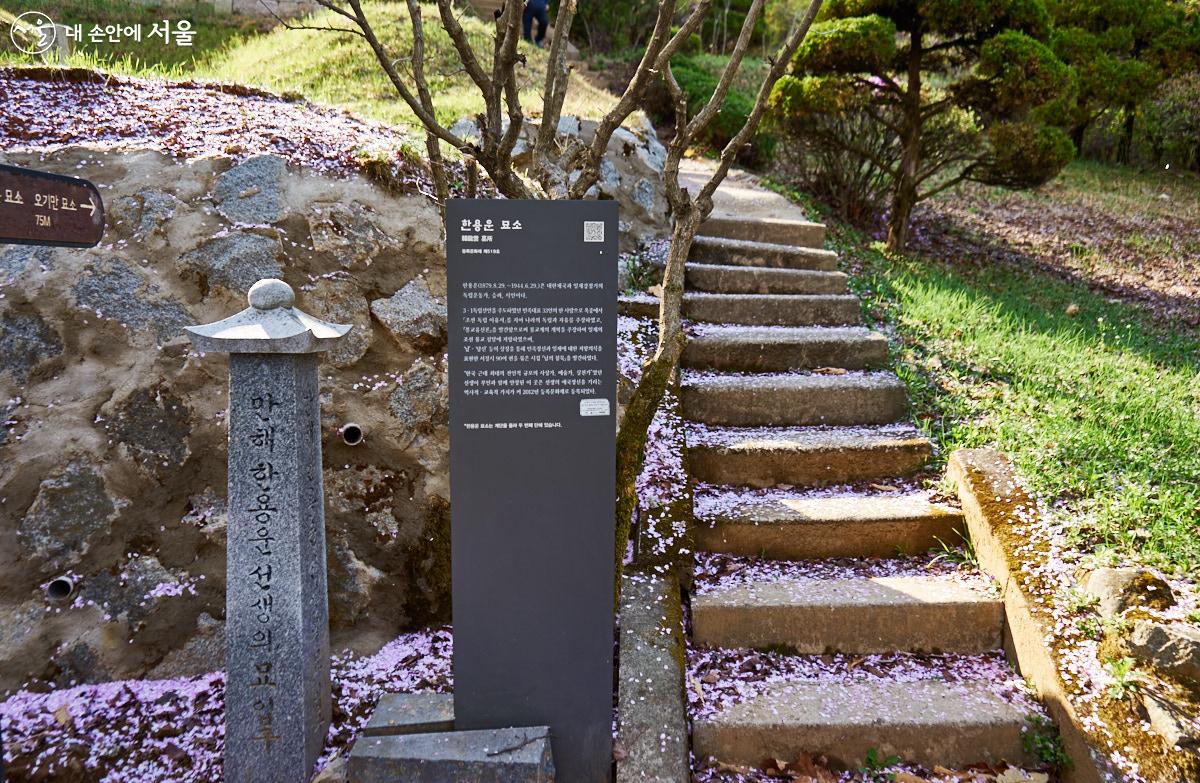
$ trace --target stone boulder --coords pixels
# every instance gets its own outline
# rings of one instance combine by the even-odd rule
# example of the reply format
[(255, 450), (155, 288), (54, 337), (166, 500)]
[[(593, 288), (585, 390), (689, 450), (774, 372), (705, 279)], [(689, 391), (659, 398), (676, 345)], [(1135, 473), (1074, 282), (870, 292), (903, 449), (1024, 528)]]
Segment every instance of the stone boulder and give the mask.
[(374, 337), (369, 304), (358, 286), (351, 280), (336, 278), (326, 278), (317, 281), (308, 290), (305, 298), (311, 308), (311, 314), (329, 322), (354, 325), (352, 329), (326, 357), (326, 361), (339, 368), (351, 367), (363, 358), (372, 345)]
[(1177, 623), (1163, 623), (1147, 620), (1138, 620), (1127, 642), (1132, 653), (1137, 658), (1159, 671), (1177, 677), (1200, 681), (1200, 628)]
[(202, 612), (198, 615), (196, 630), (184, 645), (169, 652), (163, 659), (148, 675), (153, 679), (167, 679), (196, 676), (224, 668), (227, 642), (224, 622), (215, 619), (206, 612)]
[(1100, 568), (1088, 574), (1085, 585), (1085, 593), (1098, 600), (1098, 611), (1105, 616), (1115, 616), (1132, 607), (1164, 609), (1175, 605), (1175, 597), (1169, 584), (1152, 571), (1142, 568)]
[(39, 573), (47, 575), (80, 563), (92, 548), (107, 535), (110, 525), (126, 502), (110, 493), (97, 466), (82, 459), (68, 461), (59, 472), (41, 481), (35, 497), (20, 521), (17, 530), (22, 549), (39, 568)]
[(1189, 708), (1168, 698), (1152, 690), (1145, 690), (1141, 697), (1143, 714), (1153, 733), (1161, 737), (1167, 751), (1183, 750), (1196, 754), (1200, 753), (1200, 722)]
[(217, 209), (229, 222), (245, 224), (272, 224), (282, 219), (287, 213), (283, 196), (286, 174), (286, 163), (283, 158), (273, 155), (259, 155), (250, 158), (230, 168), (216, 178), (213, 193)]
[(370, 311), (398, 343), (415, 345), (424, 352), (433, 353), (445, 345), (447, 328), (447, 308), (445, 302), (432, 295), (425, 281), (419, 278), (407, 284), (389, 298), (374, 300), (370, 305)]
[(32, 371), (42, 363), (57, 357), (63, 352), (62, 338), (46, 321), (34, 313), (12, 312), (0, 317), (0, 372), (7, 372), (16, 383), (24, 383)]
[(72, 291), (77, 309), (83, 311), (85, 322), (89, 313), (102, 320), (119, 325), (121, 331), (128, 333), (128, 342), (133, 346), (163, 345), (182, 336), (184, 327), (197, 322), (179, 299), (163, 292), (153, 280), (153, 272), (138, 272), (121, 258), (110, 256), (85, 267)]
[(405, 430), (427, 430), (448, 424), (449, 389), (447, 373), (428, 360), (416, 361), (403, 376), (389, 400), (389, 409)]
[(222, 287), (232, 292), (245, 291), (260, 279), (283, 277), (283, 267), (280, 261), (283, 249), (279, 239), (268, 236), (241, 232), (219, 236), (204, 243), (182, 258), (182, 264), (197, 277), (197, 285), (206, 290), (210, 287)]

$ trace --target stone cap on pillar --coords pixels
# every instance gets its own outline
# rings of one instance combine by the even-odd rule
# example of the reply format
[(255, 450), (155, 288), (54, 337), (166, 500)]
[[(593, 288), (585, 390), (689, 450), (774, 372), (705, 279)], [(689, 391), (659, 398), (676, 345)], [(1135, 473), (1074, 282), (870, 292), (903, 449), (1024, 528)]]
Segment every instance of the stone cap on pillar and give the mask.
[(293, 307), (295, 297), (293, 289), (281, 279), (263, 279), (254, 284), (248, 292), (249, 308), (233, 316), (213, 323), (185, 328), (194, 347), (201, 352), (228, 353), (306, 354), (329, 351), (354, 327), (347, 325), (329, 323), (309, 315)]

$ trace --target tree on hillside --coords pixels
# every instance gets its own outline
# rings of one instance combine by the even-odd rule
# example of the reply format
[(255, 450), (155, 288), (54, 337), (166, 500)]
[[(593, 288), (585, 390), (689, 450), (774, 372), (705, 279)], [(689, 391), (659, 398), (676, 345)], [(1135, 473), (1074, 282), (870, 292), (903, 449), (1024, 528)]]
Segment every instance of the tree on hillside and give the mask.
[(1138, 108), (1165, 79), (1196, 66), (1200, 41), (1195, 22), (1189, 20), (1184, 6), (1171, 0), (1048, 0), (1047, 5), (1056, 26), (1049, 41), (1057, 56), (1073, 68), (1073, 90), (1051, 106), (1047, 117), (1069, 129), (1076, 148), (1082, 149), (1086, 131), (1104, 113), (1119, 109), (1123, 112), (1121, 136), (1116, 155), (1120, 162), (1128, 163)]
[(612, 52), (645, 44), (645, 36), (649, 31), (658, 10), (658, 4), (653, 0), (581, 0), (576, 18), (574, 31), (582, 32), (588, 48), (594, 52), (605, 51)]
[[(514, 198), (582, 198), (599, 177), (600, 164), (612, 135), (641, 103), (652, 81), (663, 79), (676, 106), (675, 134), (668, 146), (664, 175), (673, 233), (662, 286), (657, 347), (627, 405), (617, 437), (617, 538), (614, 554), (619, 575), (636, 503), (636, 480), (644, 464), (647, 434), (686, 343), (681, 321), (685, 266), (697, 229), (712, 210), (714, 194), (741, 149), (752, 140), (766, 110), (769, 96), (803, 41), (823, 2), (811, 0), (774, 57), (744, 124), (722, 149), (715, 173), (694, 195), (680, 184), (679, 167), (685, 153), (722, 108), (764, 10), (765, 0), (752, 0), (726, 66), (702, 109), (688, 113), (687, 97), (671, 71), (671, 59), (707, 19), (713, 0), (697, 0), (681, 17), (678, 0), (661, 0), (645, 51), (629, 84), (600, 122), (590, 143), (558, 136), (557, 129), (570, 72), (566, 57), (566, 36), (554, 36), (542, 96), (543, 104), (530, 162), (524, 170), (517, 170), (512, 153), (526, 118), (518, 93), (526, 58), (519, 49), (523, 3), (510, 0), (497, 17), (492, 52), (476, 52), (458, 21), (454, 0), (437, 0), (435, 10), (451, 39), (464, 69), (479, 90), (485, 110), (477, 118), (481, 141), (463, 139), (438, 122), (425, 74), (423, 7), (417, 0), (406, 0), (412, 31), (407, 74), (401, 74), (400, 59), (380, 41), (359, 0), (316, 0), (320, 4), (353, 23), (350, 30), (363, 38), (396, 90), (426, 129), (429, 158), (439, 198), (448, 194), (441, 144), (447, 144), (480, 163), (502, 195)], [(570, 30), (578, 0), (562, 0), (556, 22), (558, 30)]]
[[(701, 27), (700, 32), (701, 39), (711, 53), (727, 53), (735, 43), (739, 30), (743, 27), (753, 0), (714, 0), (714, 11)], [(760, 41), (766, 31), (766, 12), (755, 23), (753, 34), (754, 41)]]
[[(1035, 186), (1052, 178), (1073, 156), (1072, 144), (1062, 131), (1038, 121), (1032, 109), (1060, 97), (1069, 82), (1069, 70), (1043, 42), (1050, 30), (1049, 15), (1040, 0), (832, 0), (793, 59), (794, 74), (779, 81), (772, 100), (778, 118), (801, 139), (810, 134), (812, 145), (829, 147), (863, 171), (887, 183), (889, 195), (887, 244), (894, 251), (905, 247), (913, 208), (919, 201), (962, 181), (971, 180), (1017, 188)], [(850, 113), (870, 128), (869, 138), (842, 133), (833, 128)]]

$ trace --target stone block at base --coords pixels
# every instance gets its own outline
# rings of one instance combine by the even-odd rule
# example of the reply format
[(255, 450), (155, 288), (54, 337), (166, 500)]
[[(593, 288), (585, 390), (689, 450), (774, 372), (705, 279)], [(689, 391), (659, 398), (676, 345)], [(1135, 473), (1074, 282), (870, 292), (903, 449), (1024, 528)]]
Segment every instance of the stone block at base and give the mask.
[(381, 697), (375, 710), (362, 732), (362, 736), (393, 736), (453, 731), (454, 725), (453, 695), (445, 693), (390, 693)]
[(688, 783), (691, 779), (688, 751), (688, 730), (683, 662), (682, 613), (679, 585), (675, 578), (630, 571), (622, 577), (621, 600), (618, 754), (616, 768), (616, 783)]
[(476, 783), (554, 783), (554, 773), (549, 727), (520, 728), (419, 734), (399, 736), (362, 737), (355, 744), (350, 756), (348, 783), (460, 783), (467, 780)]

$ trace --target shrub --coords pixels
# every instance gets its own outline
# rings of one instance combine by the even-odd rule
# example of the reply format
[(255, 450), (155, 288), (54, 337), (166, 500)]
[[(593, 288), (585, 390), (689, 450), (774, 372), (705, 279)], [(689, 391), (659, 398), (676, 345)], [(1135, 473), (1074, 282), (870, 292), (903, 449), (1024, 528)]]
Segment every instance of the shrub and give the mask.
[[(877, 0), (831, 0), (793, 59), (793, 79), (777, 83), (772, 103), (776, 122), (798, 140), (799, 168), (810, 187), (821, 176), (833, 177), (831, 186), (843, 194), (835, 200), (848, 216), (869, 211), (863, 200), (887, 191), (889, 249), (904, 249), (913, 208), (919, 201), (966, 179), (1015, 187), (1028, 187), (1051, 179), (1071, 157), (1074, 148), (1064, 134), (1045, 125), (1037, 108), (1064, 96), (1071, 71), (1040, 39), (1049, 32), (1049, 15), (1041, 0), (923, 0), (919, 3), (896, 3)], [(851, 182), (863, 189), (858, 195), (850, 190)]]
[[(1051, 120), (1068, 129), (1077, 147), (1084, 148), (1085, 135), (1099, 123), (1116, 135), (1115, 144), (1103, 139), (1098, 146), (1113, 149), (1120, 162), (1129, 162), (1140, 109), (1163, 81), (1197, 66), (1200, 55), (1200, 19), (1173, 0), (1047, 0), (1056, 27), (1049, 40), (1057, 56), (1072, 67), (1072, 89), (1052, 106)], [(1113, 119), (1119, 119), (1120, 127), (1113, 128)]]
[[(859, 91), (847, 80), (788, 76), (781, 79), (772, 95), (771, 117), (788, 117), (787, 123), (776, 123), (777, 131), (783, 138), (776, 160), (781, 172), (810, 194), (834, 206), (842, 218), (860, 226), (874, 223), (879, 219), (890, 194), (891, 176), (875, 160), (895, 157), (899, 137), (886, 124), (878, 121), (867, 112)], [(852, 151), (841, 142), (846, 139), (855, 139), (857, 149)]]
[(1164, 83), (1143, 107), (1141, 127), (1151, 159), (1156, 164), (1168, 164), (1200, 171), (1200, 72), (1190, 72), (1176, 77)]
[[(740, 131), (753, 109), (755, 96), (735, 85), (730, 88), (720, 110), (698, 139), (701, 144), (721, 149)], [(688, 100), (689, 114), (693, 115), (703, 107), (715, 92), (719, 78), (704, 64), (706, 58), (678, 56), (672, 61), (672, 72)], [(739, 153), (738, 160), (744, 165), (756, 167), (763, 165), (771, 159), (776, 143), (774, 136), (761, 130), (748, 148)], [(673, 107), (663, 87), (657, 96), (647, 101), (647, 109), (661, 122), (673, 122)]]

